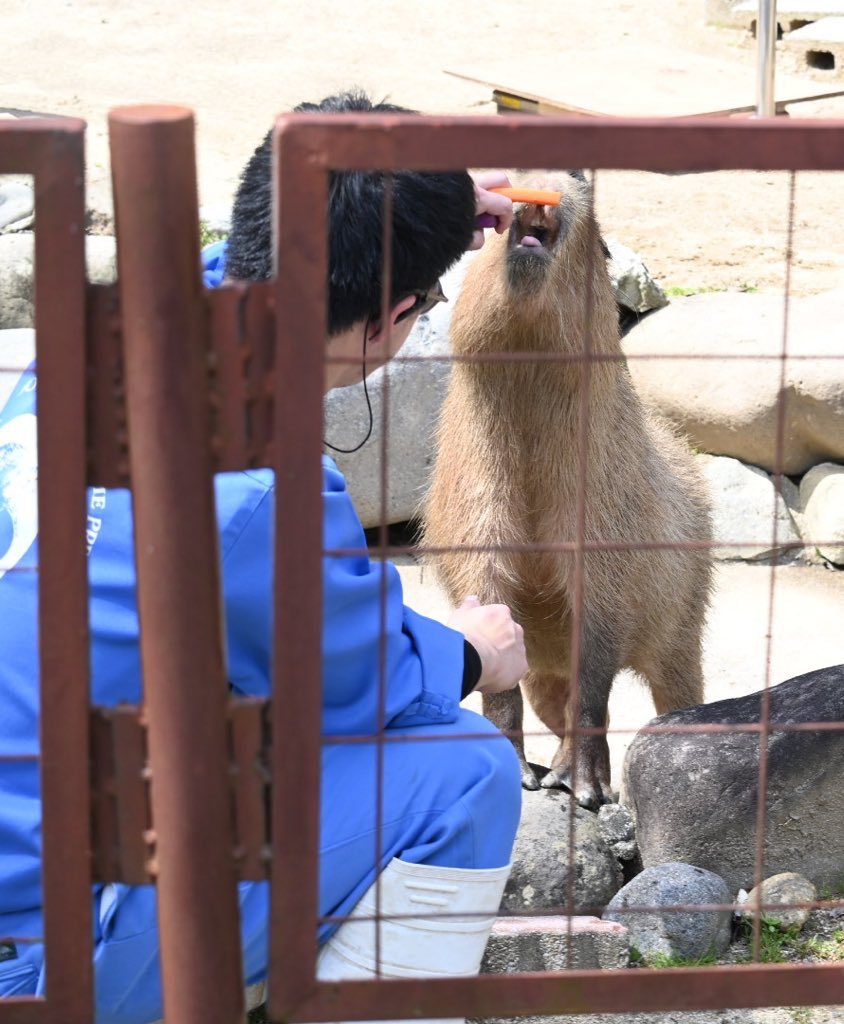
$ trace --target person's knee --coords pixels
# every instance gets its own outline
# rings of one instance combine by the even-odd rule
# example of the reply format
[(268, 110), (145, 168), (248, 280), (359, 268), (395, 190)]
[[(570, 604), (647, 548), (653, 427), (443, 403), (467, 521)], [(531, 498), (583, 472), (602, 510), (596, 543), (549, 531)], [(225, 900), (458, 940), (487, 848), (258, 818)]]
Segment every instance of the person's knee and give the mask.
[(461, 720), (467, 734), (478, 734), (466, 747), (466, 778), (473, 781), (462, 800), (475, 822), (475, 834), (478, 839), (480, 866), (491, 867), (508, 862), (520, 820), (522, 796), (521, 775), (517, 756), (511, 742), (487, 720), (471, 712), (461, 710)]

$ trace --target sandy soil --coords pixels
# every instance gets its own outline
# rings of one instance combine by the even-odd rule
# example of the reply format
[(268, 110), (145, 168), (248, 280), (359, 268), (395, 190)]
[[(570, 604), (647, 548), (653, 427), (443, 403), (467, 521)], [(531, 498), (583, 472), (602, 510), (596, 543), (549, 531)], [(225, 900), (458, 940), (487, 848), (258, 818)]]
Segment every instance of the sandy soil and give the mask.
[[(494, 113), (490, 89), (446, 75), (442, 68), (469, 67), (493, 58), (519, 69), (538, 59), (558, 58), (563, 92), (566, 66), (584, 47), (599, 47), (609, 69), (602, 89), (626, 88), (611, 76), (613, 47), (632, 44), (721, 57), (753, 71), (756, 50), (748, 34), (705, 25), (703, 0), (644, 3), (627, 0), (582, 0), (578, 3), (543, 0), (511, 0), (506, 4), (466, 0), (351, 0), (341, 5), (323, 0), (241, 0), (236, 4), (211, 0), (199, 6), (174, 0), (147, 0), (129, 4), (114, 0), (5, 0), (3, 7), (3, 58), (0, 64), (0, 108), (77, 115), (89, 121), (89, 191), (91, 206), (108, 206), (107, 110), (131, 102), (174, 102), (191, 106), (197, 113), (201, 200), (210, 205), (228, 203), (240, 168), (276, 113), (353, 84), (429, 113)], [(663, 286), (682, 288), (783, 288), (788, 207), (788, 175), (745, 172), (673, 177), (639, 173), (603, 173), (598, 184), (598, 206), (605, 230), (640, 251)], [(798, 178), (795, 209), (795, 258), (791, 288), (796, 293), (818, 291), (843, 283), (844, 253), (836, 236), (844, 204), (844, 175), (803, 175)], [(794, 117), (844, 117), (843, 97), (792, 107)]]

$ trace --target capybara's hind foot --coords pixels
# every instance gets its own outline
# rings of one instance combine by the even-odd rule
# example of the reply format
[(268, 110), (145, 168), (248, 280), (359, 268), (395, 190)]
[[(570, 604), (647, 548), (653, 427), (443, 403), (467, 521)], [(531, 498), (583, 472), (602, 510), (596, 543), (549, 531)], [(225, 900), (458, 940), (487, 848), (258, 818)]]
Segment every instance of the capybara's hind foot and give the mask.
[(540, 784), (542, 788), (551, 789), (564, 789), (573, 794), (578, 804), (583, 807), (590, 810), (597, 810), (601, 805), (613, 802), (612, 794), (609, 786), (596, 778), (584, 779), (580, 772), (575, 785), (570, 769), (561, 767), (549, 771), (543, 778)]
[(561, 745), (550, 770), (541, 781), (542, 788), (563, 788), (572, 793), (578, 803), (586, 809), (595, 810), (602, 805), (613, 801), (610, 785), (610, 770), (609, 751), (605, 736), (580, 736), (575, 774), (573, 773), (571, 753), (568, 747)]

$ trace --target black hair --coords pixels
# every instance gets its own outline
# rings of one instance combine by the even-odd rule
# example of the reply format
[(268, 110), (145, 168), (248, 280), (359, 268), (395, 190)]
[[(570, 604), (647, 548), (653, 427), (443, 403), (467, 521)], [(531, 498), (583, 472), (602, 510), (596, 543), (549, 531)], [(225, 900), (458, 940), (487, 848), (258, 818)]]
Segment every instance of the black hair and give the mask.
[[(403, 170), (391, 173), (350, 171), (332, 173), (329, 190), (329, 262), (328, 331), (332, 335), (368, 319), (379, 321), (381, 313), (382, 244), (382, 214), (385, 190), (392, 180), (393, 202), (391, 305), (410, 294), (428, 289), (465, 251), (473, 237), (475, 209), (473, 184), (467, 172), (422, 172)], [(235, 199), (226, 259), (226, 275), (238, 280), (262, 280), (272, 277), (272, 132), (268, 133), (244, 169)], [(294, 112), (341, 113), (345, 112), (416, 113), (386, 102), (374, 104), (362, 91), (353, 90), (324, 99), (319, 104), (301, 103)]]

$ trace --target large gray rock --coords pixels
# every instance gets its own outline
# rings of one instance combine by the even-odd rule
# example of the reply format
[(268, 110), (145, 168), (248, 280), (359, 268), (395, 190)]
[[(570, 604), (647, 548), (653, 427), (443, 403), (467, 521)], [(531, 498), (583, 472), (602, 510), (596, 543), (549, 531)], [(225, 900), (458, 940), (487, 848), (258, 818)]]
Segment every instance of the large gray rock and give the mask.
[[(34, 285), (33, 274), (34, 252), (34, 234), (30, 232), (0, 235), (0, 329), (25, 328), (34, 326)], [(86, 236), (86, 260), (88, 281), (99, 284), (112, 282), (116, 276), (115, 239), (111, 235)]]
[(34, 217), (34, 189), (28, 181), (10, 177), (0, 179), (0, 234), (21, 231), (31, 227)]
[(844, 565), (844, 466), (825, 463), (812, 468), (801, 480), (799, 490), (804, 538), (809, 542), (815, 544), (820, 555), (836, 565)]
[(611, 803), (600, 806), (597, 813), (599, 834), (616, 858), (620, 861), (634, 861), (638, 855), (638, 847), (635, 836), (635, 823), (631, 812), (622, 804)]
[(667, 306), (668, 302), (666, 294), (653, 278), (640, 255), (628, 247), (610, 237), (605, 237), (605, 242), (610, 253), (607, 269), (610, 276), (618, 304), (636, 313), (642, 313)]
[(502, 902), (503, 912), (559, 914), (569, 911), (580, 914), (600, 912), (623, 883), (621, 869), (612, 851), (601, 836), (596, 815), (575, 804), (568, 793), (558, 790), (523, 791), (522, 817), (512, 857), (512, 869)]
[[(777, 469), (778, 400), (781, 384), (783, 337), (783, 300), (780, 294), (723, 293), (697, 295), (673, 301), (670, 306), (646, 318), (625, 337), (624, 347), (636, 387), (647, 405), (676, 424), (699, 449), (708, 453), (729, 456), (770, 471)], [(844, 291), (791, 298), (787, 353), (809, 357), (785, 361), (785, 422), (782, 470), (789, 475), (800, 475), (817, 462), (844, 461), (844, 361), (839, 357), (844, 345)], [(636, 358), (657, 355), (685, 356), (689, 358)]]
[[(367, 387), (372, 410), (373, 431), (369, 440), (359, 451), (349, 454), (331, 452), (346, 477), (350, 492), (365, 528), (382, 522), (382, 506), (389, 523), (406, 521), (419, 513), (434, 457), (434, 431), (447, 386), (450, 369), (449, 325), (452, 307), (474, 253), (469, 253), (442, 280), (443, 290), (451, 301), (438, 305), (428, 314), (421, 317), (397, 358), (368, 378)], [(354, 448), (367, 434), (369, 417), (363, 384), (334, 390), (327, 395), (325, 437), (331, 444), (344, 449)], [(382, 462), (385, 455), (388, 461), (387, 496), (382, 505)], [(384, 401), (387, 405), (387, 444), (384, 452)], [(408, 357), (418, 361), (403, 362)]]
[[(660, 955), (674, 958), (695, 959), (723, 954), (730, 944), (732, 909), (699, 911), (670, 909), (697, 905), (730, 904), (733, 896), (724, 880), (715, 873), (687, 863), (664, 863), (647, 868), (628, 883), (614, 896), (604, 914), (604, 919), (624, 924), (629, 932), (630, 945), (648, 962)], [(629, 909), (638, 907), (651, 909), (630, 913)]]
[(781, 552), (800, 546), (801, 539), (784, 498), (775, 489), (773, 480), (765, 471), (753, 466), (748, 466), (732, 458), (701, 455), (697, 458), (708, 486), (712, 507), (713, 535), (718, 545), (713, 550), (713, 557), (723, 560), (757, 561), (769, 558), (774, 552), (774, 521), (776, 525), (777, 552)]
[[(681, 860), (711, 870), (725, 879), (732, 892), (753, 887), (757, 841), (760, 735), (755, 732), (638, 733), (630, 747), (623, 767), (622, 798), (635, 814), (640, 854), (645, 867)], [(840, 784), (844, 773), (844, 730), (806, 731), (771, 731), (768, 741), (766, 819), (764, 859), (765, 874), (798, 871), (819, 887), (839, 885), (844, 873), (844, 803)], [(811, 671), (769, 689), (770, 724), (844, 721), (844, 665)], [(651, 725), (690, 726), (759, 723), (762, 694), (753, 694), (669, 713), (651, 721)]]

